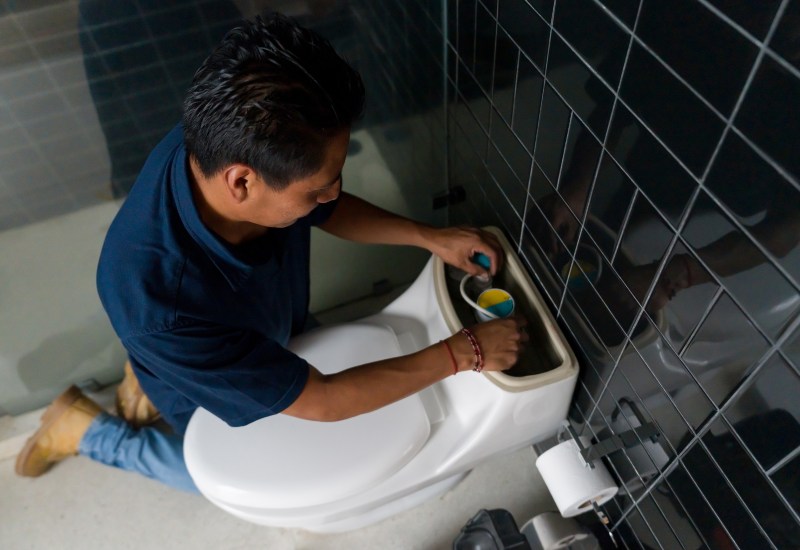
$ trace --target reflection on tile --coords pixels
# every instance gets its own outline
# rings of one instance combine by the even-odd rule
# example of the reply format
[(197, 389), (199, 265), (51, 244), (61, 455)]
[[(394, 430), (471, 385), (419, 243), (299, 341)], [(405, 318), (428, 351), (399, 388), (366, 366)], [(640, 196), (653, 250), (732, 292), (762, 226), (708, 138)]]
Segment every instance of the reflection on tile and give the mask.
[(637, 504), (642, 515), (646, 518), (653, 536), (663, 548), (678, 548), (682, 545), (677, 538), (677, 536), (670, 525), (671, 519), (666, 519), (664, 511), (651, 495), (638, 502)]
[(646, 124), (686, 165), (697, 177), (702, 174), (723, 131), (724, 123), (679, 81), (674, 77), (651, 55), (635, 43), (631, 49), (625, 76), (621, 89), (621, 96)]
[(532, 159), (529, 153), (506, 124), (504, 120), (498, 116), (497, 112), (493, 110), (493, 116), (491, 127), (490, 137), (495, 147), (497, 147), (504, 158), (506, 163), (510, 166), (520, 184), (526, 187), (529, 176)]
[(739, 222), (750, 230), (750, 234), (775, 256), (782, 266), (796, 281), (800, 281), (800, 263), (797, 250), (800, 243), (800, 191), (784, 179), (774, 168), (757, 154), (737, 134), (729, 133), (711, 170), (706, 181), (706, 186), (728, 209)]
[(738, 230), (705, 193), (700, 194), (682, 235), (699, 257), (722, 281), (730, 292), (743, 306), (746, 314), (763, 330), (772, 337), (777, 336), (800, 309), (800, 296), (749, 239)]
[(781, 0), (761, 0), (758, 2), (741, 2), (729, 0), (709, 0), (710, 3), (714, 5), (729, 17), (759, 39), (763, 39), (765, 36), (773, 19)]
[(653, 207), (639, 194), (634, 201), (627, 224), (621, 237), (619, 249), (613, 261), (613, 265), (639, 303), (644, 304), (648, 291), (654, 280), (656, 271), (675, 235), (658, 215)]
[(800, 81), (784, 68), (768, 57), (764, 57), (734, 123), (742, 131), (769, 155), (796, 177), (800, 176), (800, 155), (796, 155), (800, 147), (800, 119), (796, 116), (787, 116), (785, 106), (793, 103), (800, 94)]
[[(747, 388), (725, 412), (725, 416), (734, 426), (750, 452), (754, 455), (765, 471), (771, 469), (790, 453), (800, 446), (800, 403), (797, 399), (800, 391), (800, 374), (786, 363), (779, 355), (773, 355), (759, 371)], [(759, 425), (763, 429), (756, 429)]]
[[(611, 454), (607, 457), (613, 468), (615, 475), (620, 482), (620, 488), (635, 498), (655, 480), (676, 455), (660, 434), (655, 440), (650, 439), (640, 440), (637, 435), (628, 433), (639, 443)], [(657, 421), (651, 418), (646, 408), (637, 404), (637, 398), (632, 391), (619, 395), (617, 391), (624, 391), (627, 383), (619, 372), (613, 378), (601, 399), (597, 413), (593, 416), (592, 423), (601, 433), (601, 438), (608, 438), (613, 434), (619, 436), (646, 424), (651, 424), (658, 432), (660, 428)]]
[[(594, 362), (598, 376), (604, 381), (610, 376), (618, 354), (618, 350), (611, 351), (602, 341), (602, 337), (588, 320), (588, 318), (575, 298), (571, 293), (567, 292), (564, 296), (561, 312), (561, 316), (574, 335), (574, 339), (583, 356)], [(560, 278), (560, 273), (556, 273), (559, 277), (559, 282), (564, 283)]]
[[(800, 546), (800, 526), (793, 519), (768, 482), (766, 476), (760, 471), (730, 432), (730, 426), (721, 419), (713, 423), (710, 431), (703, 437), (703, 441), (732, 486), (745, 505), (755, 517), (774, 545), (778, 548), (795, 548)], [(775, 419), (768, 416), (761, 416), (748, 419), (733, 426), (738, 434), (749, 433), (751, 437), (757, 433), (767, 445), (774, 447), (782, 445), (781, 439), (786, 435)], [(795, 432), (800, 431), (800, 424), (794, 424)]]
[(484, 129), (475, 117), (471, 109), (472, 102), (469, 104), (461, 98), (458, 98), (462, 100), (450, 106), (451, 117), (464, 133), (475, 151), (482, 160), (485, 156), (488, 139)]
[[(671, 387), (681, 387), (691, 381), (688, 373), (677, 370), (658, 373), (660, 379), (655, 378), (653, 373), (666, 370), (665, 366), (660, 364), (653, 356), (659, 350), (644, 349), (641, 356), (636, 347), (629, 345), (623, 352), (620, 358), (618, 370), (619, 374), (630, 386), (630, 390), (625, 393), (615, 390), (615, 395), (629, 396), (637, 401), (645, 413), (657, 423), (660, 432), (664, 437), (664, 448), (680, 451), (685, 443), (684, 439), (690, 432), (688, 424), (665, 391), (672, 391)], [(668, 386), (662, 386), (661, 380), (666, 380)], [(646, 363), (642, 356), (649, 358)], [(616, 373), (612, 381), (617, 377)]]
[(682, 355), (683, 361), (692, 372), (717, 406), (721, 407), (727, 398), (739, 385), (752, 366), (760, 360), (768, 348), (767, 343), (738, 307), (723, 293), (710, 312)]
[(694, 88), (727, 117), (731, 112), (743, 87), (758, 52), (757, 47), (713, 13), (694, 0), (674, 0), (668, 3), (646, 0), (643, 5), (637, 29), (637, 35)]
[(595, 3), (576, 0), (562, 0), (556, 5), (554, 26), (581, 55), (585, 59), (589, 61), (595, 69), (615, 90), (618, 86), (630, 38), (629, 34), (619, 26)]
[[(687, 479), (682, 470), (678, 470), (668, 478), (672, 487), (692, 515), (697, 504), (697, 496), (693, 487), (686, 491), (694, 481), (702, 492), (703, 496), (709, 503), (724, 525), (728, 533), (720, 532), (713, 517), (693, 515), (706, 539), (718, 541), (727, 539), (742, 548), (767, 548), (769, 544), (751, 518), (731, 488), (729, 481), (725, 479), (702, 445), (697, 444), (692, 448), (683, 460), (686, 471), (692, 479)], [(711, 452), (720, 451), (720, 445), (724, 449), (725, 441), (715, 441)], [(723, 453), (714, 455), (718, 463), (728, 461), (723, 449)]]
[(520, 55), (519, 49), (512, 43), (504, 30), (500, 29), (498, 35), (495, 62), (495, 68), (492, 92), (492, 102), (501, 116), (509, 125), (512, 121), (514, 106), (514, 95)]
[[(498, 19), (499, 24), (505, 31), (520, 47), (533, 62), (543, 71), (545, 66), (549, 28), (546, 24), (531, 8), (525, 0), (504, 0), (499, 3)], [(546, 19), (549, 20), (549, 11)]]
[[(458, 7), (458, 27), (456, 49), (461, 62), (471, 69), (474, 65), (475, 47), (475, 28), (477, 0), (462, 0), (457, 3)], [(459, 85), (463, 84), (459, 80)]]
[(629, 29), (633, 28), (639, 8), (640, 0), (598, 0), (615, 14)]
[(513, 129), (523, 142), (529, 151), (533, 152), (539, 118), (539, 109), (541, 104), (544, 79), (542, 75), (526, 57), (520, 56), (514, 102)]
[(556, 300), (560, 300), (563, 288), (563, 283), (559, 274), (550, 257), (551, 242), (558, 239), (532, 198), (529, 198), (526, 210), (525, 228), (522, 241), (522, 252), (528, 259), (535, 271), (539, 271), (542, 278), (546, 283), (548, 294)]
[[(681, 350), (703, 316), (719, 287), (693, 255), (679, 241), (673, 250), (659, 279), (659, 285), (648, 303), (647, 311), (652, 315), (663, 308), (664, 334), (675, 350)], [(694, 280), (688, 280), (689, 269), (694, 276)], [(684, 286), (691, 283), (691, 287)]]
[(557, 188), (577, 218), (582, 219), (587, 198), (601, 152), (601, 145), (578, 119), (573, 117), (570, 127), (565, 148), (560, 180), (557, 183)]
[(589, 69), (559, 37), (554, 34), (551, 39), (550, 50), (550, 60), (548, 66), (548, 79), (582, 120), (586, 121), (598, 137), (605, 136), (614, 100), (612, 93)]
[(543, 172), (552, 183), (557, 181), (561, 164), (562, 154), (571, 112), (550, 86), (545, 85), (543, 101), (537, 137), (534, 159), (541, 167)]
[[(550, 199), (544, 200), (547, 197), (556, 193), (555, 189), (546, 177), (545, 177), (538, 164), (534, 163), (532, 170), (530, 185), (528, 191), (531, 196), (542, 209)], [(547, 210), (548, 214), (551, 210)]]
[(586, 225), (586, 229), (607, 259), (611, 259), (625, 217), (631, 205), (635, 188), (629, 178), (624, 175), (610, 156), (604, 154), (601, 161), (601, 165), (596, 179), (589, 206), (589, 218), (593, 223)]
[(770, 47), (787, 61), (791, 63), (800, 70), (800, 42), (798, 42), (797, 31), (800, 20), (800, 1), (790, 1), (784, 12), (775, 33), (770, 43)]
[(575, 291), (571, 290), (568, 283), (567, 293), (578, 307), (587, 324), (592, 328), (594, 333), (598, 335), (601, 345), (605, 346), (614, 355), (613, 350), (624, 342), (626, 335), (626, 328), (621, 326), (618, 318), (620, 306), (614, 306), (614, 309), (606, 303), (595, 288), (591, 286), (581, 291)]
[(541, 17), (550, 23), (552, 15), (555, 0), (528, 0), (529, 4), (531, 4)]
[(497, 25), (493, 15), (489, 13), (481, 2), (479, 2), (476, 14), (475, 41), (475, 55), (474, 64), (471, 69), (481, 87), (487, 94), (491, 93), (492, 75), (494, 60)]
[(672, 529), (672, 534), (679, 539), (679, 544), (673, 547), (692, 548), (703, 548), (711, 546), (705, 542), (699, 532), (679, 498), (672, 490), (667, 479), (664, 479), (651, 493), (651, 497), (658, 506), (663, 514), (667, 517)]
[(505, 199), (514, 209), (518, 217), (522, 218), (527, 197), (527, 184), (520, 181), (514, 173), (495, 145), (493, 144), (489, 146), (487, 158), (487, 168), (489, 173), (498, 184), (502, 190)]
[(671, 222), (676, 227), (696, 186), (696, 182), (631, 114), (623, 105), (617, 104), (608, 140), (607, 147), (617, 161), (632, 178), (635, 183)]
[(800, 507), (800, 470), (800, 455), (790, 461), (771, 476), (780, 491), (792, 507), (796, 510)]

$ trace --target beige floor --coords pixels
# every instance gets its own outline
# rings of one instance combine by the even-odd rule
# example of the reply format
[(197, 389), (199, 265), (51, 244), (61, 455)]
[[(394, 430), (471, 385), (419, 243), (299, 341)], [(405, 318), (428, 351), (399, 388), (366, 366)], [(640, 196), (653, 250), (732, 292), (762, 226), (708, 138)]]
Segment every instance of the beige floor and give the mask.
[(0, 460), (0, 546), (5, 550), (30, 549), (110, 549), (118, 550), (179, 549), (262, 549), (278, 550), (301, 549), (315, 550), (356, 549), (448, 549), (464, 524), (482, 508), (505, 508), (513, 514), (519, 526), (537, 514), (555, 508), (534, 464), (535, 455), (530, 447), (490, 460), (475, 469), (459, 485), (444, 495), (375, 525), (344, 534), (318, 535), (295, 529), (269, 528), (248, 523), (229, 515), (198, 496), (182, 493), (136, 475), (100, 465), (84, 457), (71, 458), (58, 465), (49, 473), (38, 479), (19, 478), (13, 473), (13, 459)]
[[(0, 550), (32, 549), (63, 550), (80, 549), (153, 550), (234, 550), (266, 549), (273, 550), (447, 550), (468, 520), (482, 508), (504, 508), (512, 513), (519, 527), (536, 515), (556, 508), (534, 464), (536, 456), (530, 447), (492, 459), (477, 467), (454, 489), (413, 509), (361, 530), (335, 535), (318, 535), (295, 529), (270, 528), (247, 523), (226, 513), (199, 496), (184, 494), (137, 475), (97, 464), (84, 457), (70, 458), (39, 479), (18, 478), (13, 471), (15, 453), (26, 437), (37, 427), (40, 410), (14, 418), (0, 417)], [(403, 289), (398, 289), (386, 295), (358, 301), (316, 315), (324, 323), (341, 322), (361, 317), (375, 311), (393, 299)], [(110, 410), (115, 388), (111, 386), (91, 396)]]

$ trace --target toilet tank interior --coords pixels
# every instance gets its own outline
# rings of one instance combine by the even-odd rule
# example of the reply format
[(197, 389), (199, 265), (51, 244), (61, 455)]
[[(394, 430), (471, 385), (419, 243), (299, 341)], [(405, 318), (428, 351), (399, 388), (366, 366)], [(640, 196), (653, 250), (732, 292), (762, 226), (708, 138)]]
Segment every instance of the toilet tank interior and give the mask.
[[(486, 373), (500, 386), (512, 391), (525, 390), (577, 374), (577, 360), (535, 285), (503, 233), (496, 227), (482, 228), (496, 235), (505, 252), (505, 265), (493, 278), (492, 287), (506, 290), (514, 298), (515, 304), (514, 314), (523, 316), (527, 321), (529, 340), (515, 366), (501, 373)], [(459, 287), (463, 274), (448, 268), (437, 258), (434, 275), (440, 304), (448, 327), (453, 332), (476, 324), (475, 310), (462, 299)]]

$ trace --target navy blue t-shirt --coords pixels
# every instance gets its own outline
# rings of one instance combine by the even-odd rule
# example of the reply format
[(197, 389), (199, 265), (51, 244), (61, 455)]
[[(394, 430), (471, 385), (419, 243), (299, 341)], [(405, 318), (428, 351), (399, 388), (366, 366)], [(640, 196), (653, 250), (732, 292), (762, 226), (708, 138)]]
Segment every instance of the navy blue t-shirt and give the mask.
[(337, 202), (322, 204), (309, 215), (286, 228), (270, 230), (263, 236), (238, 246), (230, 245), (211, 232), (201, 221), (192, 198), (182, 126), (178, 125), (154, 148), (131, 191), (111, 225), (102, 248), (97, 275), (98, 293), (112, 324), (128, 353), (141, 386), (169, 424), (182, 434), (194, 410), (200, 405), (233, 426), (240, 426), (282, 411), (299, 396), (307, 380), (309, 368), (306, 362), (284, 348), (291, 336), (303, 330), (309, 302), (309, 267), (310, 227), (327, 219)]

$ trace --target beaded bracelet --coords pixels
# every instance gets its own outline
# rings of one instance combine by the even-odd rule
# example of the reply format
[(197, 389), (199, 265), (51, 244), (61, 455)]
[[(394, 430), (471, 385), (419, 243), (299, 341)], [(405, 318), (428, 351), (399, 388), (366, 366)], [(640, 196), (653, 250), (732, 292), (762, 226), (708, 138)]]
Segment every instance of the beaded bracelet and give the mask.
[(446, 340), (441, 340), (441, 343), (443, 343), (449, 354), (453, 367), (453, 371), (454, 369), (453, 375), (455, 375), (459, 372), (457, 362), (453, 353), (452, 349), (449, 344)]
[(468, 328), (463, 328), (460, 332), (466, 336), (470, 343), (473, 349), (474, 355), (473, 371), (477, 372), (481, 372), (484, 366), (484, 362), (483, 355), (477, 340), (472, 332)]

